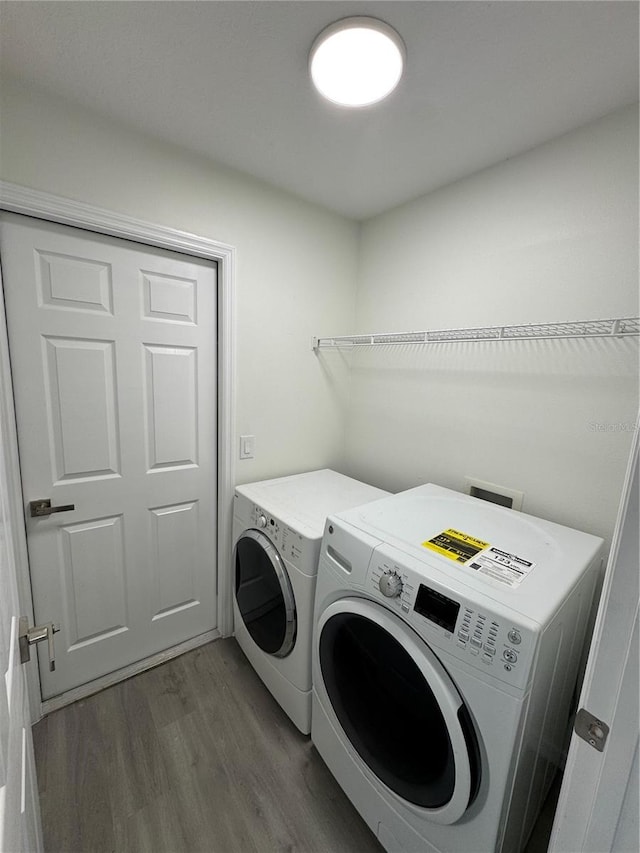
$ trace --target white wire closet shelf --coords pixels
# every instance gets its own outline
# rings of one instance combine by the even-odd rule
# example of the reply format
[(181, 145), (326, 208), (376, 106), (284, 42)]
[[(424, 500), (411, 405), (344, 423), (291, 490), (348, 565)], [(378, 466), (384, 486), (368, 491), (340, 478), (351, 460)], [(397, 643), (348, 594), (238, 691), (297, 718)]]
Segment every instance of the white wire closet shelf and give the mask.
[(561, 339), (572, 338), (619, 338), (640, 335), (640, 317), (628, 318), (602, 319), (580, 321), (496, 326), (409, 332), (364, 334), (313, 338), (313, 350), (336, 348), (341, 349), (387, 345), (428, 344), (451, 342)]

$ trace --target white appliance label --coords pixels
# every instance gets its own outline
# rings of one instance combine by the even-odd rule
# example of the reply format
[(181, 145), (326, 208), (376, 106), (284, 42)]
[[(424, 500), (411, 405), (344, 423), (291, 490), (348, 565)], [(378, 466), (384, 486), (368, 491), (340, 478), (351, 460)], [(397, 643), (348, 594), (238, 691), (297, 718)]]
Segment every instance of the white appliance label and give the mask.
[(535, 566), (536, 564), (516, 555), (491, 547), (477, 556), (468, 565), (471, 569), (512, 587), (518, 586)]

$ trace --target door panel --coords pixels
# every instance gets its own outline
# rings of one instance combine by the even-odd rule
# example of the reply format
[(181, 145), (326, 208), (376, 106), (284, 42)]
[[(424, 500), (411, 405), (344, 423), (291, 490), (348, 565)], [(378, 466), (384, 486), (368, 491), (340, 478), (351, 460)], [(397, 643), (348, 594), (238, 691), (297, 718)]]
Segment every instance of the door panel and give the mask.
[(150, 319), (194, 324), (197, 322), (196, 315), (196, 302), (197, 280), (193, 279), (180, 279), (168, 276), (164, 276), (150, 272), (142, 272), (142, 282), (145, 316)]
[(60, 530), (64, 571), (61, 581), (70, 651), (87, 642), (94, 642), (114, 633), (128, 630), (127, 597), (124, 558), (123, 517), (117, 516), (71, 525), (61, 525)]
[(113, 303), (110, 265), (81, 258), (36, 251), (36, 285), (38, 289), (39, 303), (44, 306), (80, 311), (113, 313)]
[(36, 621), (60, 623), (62, 631), (56, 635), (57, 671), (50, 673), (45, 650), (39, 652), (43, 698), (56, 695), (215, 628), (216, 622), (216, 304), (216, 267), (211, 262), (71, 228), (7, 214), (0, 219), (2, 256), (25, 503), (49, 497), (53, 506), (73, 504), (75, 509), (41, 518), (27, 518), (27, 534)]
[[(197, 431), (197, 350), (193, 348), (183, 348), (145, 345), (145, 387), (147, 403), (147, 454), (149, 470), (198, 464)], [(176, 412), (180, 412), (180, 417), (176, 418)]]
[[(189, 502), (184, 504), (150, 509), (151, 539), (154, 570), (154, 603), (152, 608), (154, 620), (166, 617), (177, 610), (199, 605), (197, 597), (197, 570), (198, 556), (196, 547), (199, 522), (199, 502)], [(175, 571), (175, 566), (180, 566), (180, 571)]]
[(52, 338), (43, 336), (45, 389), (50, 419), (49, 434), (53, 445), (52, 466), (54, 473), (54, 483), (87, 477), (120, 476), (116, 392), (115, 361), (115, 342)]

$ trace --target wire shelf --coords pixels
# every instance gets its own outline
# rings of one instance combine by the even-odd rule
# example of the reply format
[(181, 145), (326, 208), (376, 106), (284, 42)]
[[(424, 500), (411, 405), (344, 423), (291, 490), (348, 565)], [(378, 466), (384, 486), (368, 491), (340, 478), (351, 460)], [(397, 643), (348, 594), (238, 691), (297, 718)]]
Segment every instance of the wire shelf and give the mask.
[(337, 348), (344, 349), (363, 347), (416, 344), (430, 344), (452, 342), (562, 339), (573, 338), (619, 338), (640, 335), (640, 318), (620, 318), (556, 323), (530, 324), (394, 333), (383, 333), (313, 338), (313, 350)]

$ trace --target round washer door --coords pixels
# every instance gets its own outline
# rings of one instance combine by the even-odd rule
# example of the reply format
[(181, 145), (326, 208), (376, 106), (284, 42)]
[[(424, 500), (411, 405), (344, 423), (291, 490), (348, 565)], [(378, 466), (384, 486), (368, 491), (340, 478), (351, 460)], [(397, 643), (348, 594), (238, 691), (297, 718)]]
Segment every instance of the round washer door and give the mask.
[(475, 797), (480, 783), (480, 751), (470, 715), (455, 685), (436, 656), (412, 629), (389, 611), (373, 602), (347, 598), (333, 603), (323, 613), (318, 623), (317, 639), (322, 686), (343, 731), (362, 760), (379, 779), (400, 798), (428, 812), (431, 821), (450, 825), (461, 818)]
[(277, 657), (286, 657), (292, 650), (295, 643), (297, 628), (295, 601), (290, 581), (283, 561), (274, 545), (266, 535), (256, 529), (247, 529), (237, 540), (234, 551), (235, 579), (235, 598), (240, 615), (253, 641), (265, 652)]

